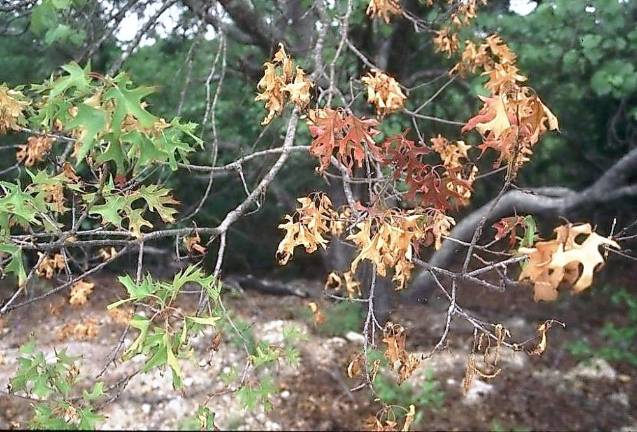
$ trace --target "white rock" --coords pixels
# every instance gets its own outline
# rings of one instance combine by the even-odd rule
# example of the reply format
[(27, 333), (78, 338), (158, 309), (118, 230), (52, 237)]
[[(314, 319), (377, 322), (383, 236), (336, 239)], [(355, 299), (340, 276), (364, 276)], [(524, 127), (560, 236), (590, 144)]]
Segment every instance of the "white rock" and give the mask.
[(520, 317), (515, 317), (510, 319), (505, 322), (505, 327), (510, 330), (523, 330), (528, 328), (529, 327), (528, 323), (524, 318)]
[(179, 395), (169, 401), (165, 406), (165, 410), (169, 411), (174, 414), (178, 416), (182, 415), (186, 410), (186, 402)]
[(494, 391), (494, 386), (478, 379), (474, 379), (471, 386), (464, 396), (463, 402), (467, 405), (472, 405), (477, 403), (487, 395)]
[(622, 392), (616, 392), (618, 393), (614, 393), (609, 396), (609, 400), (617, 403), (624, 406), (624, 407), (629, 408), (630, 406), (630, 401), (629, 397), (626, 393)]
[(510, 350), (506, 350), (509, 352), (505, 352), (502, 357), (502, 361), (507, 363), (507, 365), (515, 369), (519, 370), (525, 368), (528, 360), (528, 356), (523, 352)]
[(288, 399), (290, 397), (291, 393), (287, 390), (283, 390), (280, 394), (280, 397), (283, 399)]
[(265, 422), (265, 429), (271, 431), (277, 431), (282, 430), (281, 425), (275, 422), (269, 420)]
[(150, 404), (146, 403), (144, 403), (141, 408), (142, 408), (142, 410), (145, 414), (149, 414), (151, 409), (151, 408)]
[(262, 325), (258, 325), (256, 331), (258, 338), (268, 343), (275, 344), (279, 344), (283, 342), (283, 332), (286, 328), (295, 327), (302, 333), (307, 334), (307, 327), (303, 324), (296, 321), (284, 320), (273, 320), (275, 321), (270, 321)]
[(260, 339), (268, 343), (273, 344), (281, 344), (283, 341), (283, 329), (291, 324), (291, 321), (277, 320), (266, 322), (257, 333)]
[(362, 344), (360, 345), (364, 344), (365, 340), (364, 336), (361, 334), (356, 332), (350, 331), (345, 334), (345, 338), (349, 341), (355, 343)]
[(588, 361), (580, 363), (574, 368), (569, 371), (565, 376), (566, 379), (573, 380), (585, 378), (585, 379), (602, 380), (615, 381), (617, 378), (617, 373), (613, 367), (605, 360), (600, 358), (596, 358)]

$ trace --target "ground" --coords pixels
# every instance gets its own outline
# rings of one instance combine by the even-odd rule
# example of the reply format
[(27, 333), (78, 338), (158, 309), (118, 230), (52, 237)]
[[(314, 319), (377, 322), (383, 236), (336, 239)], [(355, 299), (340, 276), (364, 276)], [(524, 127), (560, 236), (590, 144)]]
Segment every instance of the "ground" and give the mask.
[[(446, 348), (422, 364), (406, 385), (417, 393), (425, 381), (438, 383), (434, 392), (440, 399), (440, 404), (415, 404), (419, 415), (415, 428), (433, 430), (637, 430), (637, 369), (625, 363), (594, 358), (585, 362), (573, 357), (567, 349), (573, 342), (585, 338), (594, 346), (604, 346), (600, 330), (604, 322), (621, 318), (605, 296), (588, 294), (576, 297), (565, 294), (555, 304), (534, 303), (529, 289), (516, 288), (504, 293), (495, 293), (475, 287), (462, 287), (461, 305), (481, 317), (501, 322), (518, 341), (534, 336), (536, 326), (547, 319), (559, 319), (567, 325), (564, 329), (554, 328), (550, 331), (547, 351), (541, 356), (529, 356), (522, 352), (504, 351), (499, 375), (492, 379), (477, 380), (465, 394), (462, 385), (468, 352), (472, 343), (472, 328), (460, 321), (454, 321)], [(300, 343), (301, 363), (297, 369), (283, 363), (273, 371), (278, 388), (271, 411), (244, 412), (232, 394), (223, 393), (219, 375), (233, 366), (243, 367), (244, 352), (227, 337), (216, 352), (210, 348), (214, 332), (205, 333), (194, 341), (196, 351), (193, 360), (183, 362), (185, 389), (179, 393), (171, 389), (170, 373), (158, 372), (135, 376), (118, 398), (105, 409), (106, 421), (101, 427), (108, 429), (174, 429), (183, 425), (183, 421), (208, 395), (219, 392), (208, 404), (217, 413), (216, 424), (223, 429), (266, 429), (270, 430), (311, 429), (349, 430), (361, 428), (365, 420), (376, 413), (380, 406), (366, 390), (350, 392), (357, 382), (347, 377), (346, 367), (351, 356), (360, 348), (361, 335), (351, 331), (336, 335), (317, 329), (306, 313), (308, 299), (267, 295), (249, 291), (228, 297), (226, 305), (252, 326), (255, 336), (278, 344), (283, 328), (294, 325), (306, 332), (309, 338)], [(0, 387), (4, 389), (15, 372), (18, 346), (33, 332), (39, 348), (47, 352), (65, 345), (71, 354), (83, 355), (82, 376), (91, 377), (99, 373), (125, 327), (115, 316), (106, 313), (105, 306), (124, 294), (110, 275), (95, 278), (96, 288), (88, 304), (81, 307), (70, 306), (64, 294), (53, 296), (46, 301), (11, 313), (2, 321), (0, 332)], [(408, 350), (426, 354), (437, 341), (444, 326), (445, 310), (443, 299), (434, 297), (425, 305), (398, 305), (391, 318), (408, 329)], [(0, 429), (23, 425), (30, 412), (31, 400), (1, 392), (0, 397)], [(60, 330), (66, 324), (84, 321), (89, 317), (94, 318), (98, 334), (88, 340), (60, 339)], [(102, 379), (111, 384), (141, 365), (143, 360), (136, 358), (109, 368)], [(320, 298), (321, 283), (300, 280), (293, 284)], [(321, 299), (320, 305), (327, 313), (329, 306)]]

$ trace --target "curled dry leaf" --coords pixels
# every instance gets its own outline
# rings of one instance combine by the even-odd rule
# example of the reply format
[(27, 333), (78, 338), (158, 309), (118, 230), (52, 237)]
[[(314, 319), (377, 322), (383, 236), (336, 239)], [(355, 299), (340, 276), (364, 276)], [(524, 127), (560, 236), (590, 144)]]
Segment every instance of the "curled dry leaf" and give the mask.
[(197, 231), (194, 234), (185, 236), (183, 239), (184, 246), (190, 254), (198, 254), (202, 255), (206, 253), (207, 249), (199, 243), (202, 241)]
[(479, 147), (484, 153), (489, 147), (498, 152), (499, 156), (494, 165), (496, 168), (506, 161), (510, 168), (510, 172), (513, 176), (521, 166), (528, 161), (535, 145), (547, 130), (558, 130), (558, 123), (556, 118), (533, 92), (529, 87), (522, 87), (507, 95), (495, 95), (491, 97), (480, 97), (485, 103), (479, 114), (469, 120), (462, 130), (464, 132), (475, 129), (485, 138)]
[(380, 71), (375, 69), (360, 80), (367, 86), (368, 102), (374, 105), (378, 114), (382, 116), (392, 112), (397, 111), (403, 108), (406, 98), (398, 82), (393, 78)]
[(338, 273), (334, 272), (331, 272), (328, 276), (324, 286), (325, 291), (329, 290), (338, 291), (341, 289), (342, 285), (341, 277)]
[(103, 248), (99, 248), (98, 255), (103, 261), (107, 261), (117, 254), (117, 250), (113, 247), (112, 246), (107, 249)]
[(360, 375), (363, 370), (364, 370), (365, 364), (363, 355), (359, 352), (357, 352), (352, 359), (348, 365), (347, 370), (347, 374), (349, 378), (354, 378)]
[(94, 283), (88, 282), (83, 281), (85, 280), (80, 280), (72, 285), (70, 294), (69, 299), (69, 304), (77, 306), (86, 304), (88, 297), (92, 292), (94, 287)]
[[(43, 277), (47, 279), (51, 279), (55, 274), (65, 268), (65, 260), (62, 254), (56, 253), (51, 256), (47, 256), (43, 258), (36, 269), (36, 273), (39, 277)], [(38, 252), (39, 258), (45, 255), (44, 253)]]
[(390, 367), (396, 371), (399, 377), (398, 384), (400, 384), (410, 377), (413, 372), (420, 364), (420, 360), (417, 356), (410, 354), (406, 351), (406, 331), (401, 325), (387, 322), (383, 330), (383, 337), (382, 341), (387, 345), (385, 352), (385, 356), (389, 361)]
[[(398, 405), (385, 405), (376, 415), (366, 418), (363, 424), (363, 430), (378, 431), (376, 432), (387, 431), (398, 431), (407, 432), (410, 428), (415, 420), (416, 410), (414, 405), (410, 405), (408, 409)], [(405, 416), (402, 428), (398, 423), (399, 418), (395, 411), (402, 411), (401, 414)]]
[(437, 152), (442, 160), (443, 165), (448, 168), (460, 168), (468, 162), (468, 151), (472, 146), (467, 145), (462, 141), (450, 142), (445, 138), (440, 135), (438, 135), (431, 139), (431, 148), (436, 152)]
[(445, 138), (440, 135), (430, 140), (432, 144), (431, 148), (438, 153), (446, 170), (442, 175), (448, 189), (451, 193), (449, 197), (457, 208), (468, 204), (472, 191), (473, 182), (478, 171), (477, 167), (469, 163), (468, 150), (471, 146), (467, 145), (462, 141), (450, 142)]
[(68, 180), (74, 183), (78, 183), (81, 179), (76, 174), (76, 172), (72, 165), (68, 162), (64, 162), (63, 166), (62, 173)]
[(335, 272), (331, 272), (328, 277), (324, 286), (325, 290), (329, 290), (338, 292), (344, 287), (349, 298), (357, 298), (362, 295), (360, 283), (352, 272), (344, 272), (342, 276)]
[[(578, 293), (591, 286), (595, 270), (604, 263), (604, 258), (599, 251), (599, 247), (604, 245), (619, 248), (618, 244), (613, 240), (603, 237), (592, 231), (591, 224), (573, 225), (571, 223), (555, 228), (556, 238), (549, 241), (536, 242), (533, 248), (520, 248), (519, 252), (528, 256), (528, 260), (519, 276), (519, 280), (530, 280), (534, 285), (534, 300), (553, 301), (557, 299), (559, 286), (562, 281), (572, 284), (573, 293)], [(582, 234), (588, 237), (581, 243), (577, 243), (576, 238)]]
[(285, 51), (283, 44), (279, 44), (279, 49), (275, 54), (271, 62), (264, 63), (264, 74), (257, 86), (259, 93), (256, 97), (255, 100), (264, 102), (265, 107), (269, 112), (261, 124), (266, 126), (276, 116), (282, 114), (287, 98), (298, 107), (303, 109), (309, 104), (310, 98), (310, 90), (314, 84), (307, 78), (305, 73), (302, 68), (294, 66), (294, 61)]
[(307, 78), (303, 69), (297, 66), (294, 81), (285, 85), (283, 88), (283, 92), (287, 93), (291, 102), (302, 109), (308, 106), (310, 99), (310, 90), (313, 86), (313, 83)]
[(400, 4), (398, 0), (370, 0), (369, 4), (366, 10), (366, 14), (371, 18), (382, 18), (385, 23), (389, 23), (392, 16), (395, 15), (402, 15), (402, 10)]
[(546, 350), (547, 346), (547, 332), (551, 327), (554, 321), (546, 321), (539, 325), (537, 329), (538, 336), (540, 340), (537, 346), (533, 350), (529, 351), (529, 355), (539, 355), (543, 354)]
[(454, 53), (458, 51), (459, 47), (458, 33), (447, 27), (435, 32), (435, 35), (432, 40), (436, 51), (446, 54), (449, 57)]
[(64, 187), (62, 183), (56, 183), (52, 184), (44, 184), (38, 185), (42, 193), (44, 201), (48, 203), (51, 210), (56, 213), (64, 213), (69, 210), (65, 205), (64, 191)]
[(346, 228), (348, 223), (351, 219), (351, 210), (348, 208), (346, 208), (339, 213), (337, 212), (333, 212), (333, 216), (330, 222), (330, 231), (333, 236), (338, 236), (342, 235)]
[(413, 404), (409, 406), (409, 410), (406, 414), (405, 419), (403, 426), (401, 430), (403, 432), (408, 432), (410, 428), (414, 421), (416, 412), (415, 410), (415, 406)]
[(472, 20), (476, 18), (477, 14), (477, 8), (478, 4), (486, 5), (487, 0), (465, 0), (454, 5), (450, 19), (453, 24), (459, 27), (468, 25)]
[[(463, 391), (466, 393), (471, 386), (476, 376), (483, 378), (495, 378), (502, 370), (498, 365), (501, 353), (501, 348), (505, 340), (511, 336), (509, 331), (502, 324), (497, 324), (492, 327), (494, 327), (493, 334), (482, 332), (478, 334), (476, 330), (474, 334), (473, 346), (471, 351), (467, 358), (465, 373), (463, 380)], [(480, 361), (477, 355), (482, 352), (482, 359)]]
[(309, 197), (298, 198), (297, 200), (301, 205), (292, 216), (285, 215), (286, 223), (279, 225), (279, 228), (285, 230), (286, 234), (278, 246), (276, 254), (279, 264), (285, 265), (293, 255), (296, 246), (303, 246), (307, 253), (313, 253), (320, 247), (325, 248), (327, 244), (327, 239), (323, 236), (330, 233), (329, 222), (334, 216), (334, 212), (332, 204), (327, 195), (319, 193)]
[(19, 145), (16, 154), (16, 159), (28, 167), (32, 167), (35, 163), (43, 161), (51, 149), (54, 140), (45, 136), (32, 136), (27, 139), (27, 143), (23, 145)]
[[(471, 41), (465, 41), (464, 45), (464, 49), (461, 56), (461, 61), (452, 68), (451, 74), (459, 73), (463, 75), (467, 72), (475, 73), (479, 68), (485, 73), (491, 72), (499, 65), (502, 70), (507, 72), (511, 83), (518, 81), (525, 81), (526, 78), (518, 74), (516, 65), (517, 57), (516, 55), (497, 34), (492, 34), (486, 38), (482, 44), (478, 45)], [(493, 86), (487, 87), (493, 90)]]
[(324, 323), (325, 321), (325, 317), (316, 302), (308, 302), (308, 307), (312, 313), (313, 314), (314, 324), (318, 326)]
[(5, 84), (0, 85), (0, 135), (6, 134), (10, 130), (20, 130), (20, 125), (24, 120), (23, 112), (29, 104), (24, 98), (21, 92), (9, 89)]
[(361, 297), (362, 293), (360, 283), (357, 279), (354, 273), (350, 271), (343, 273), (343, 275), (345, 282), (345, 287), (348, 297), (352, 298), (356, 298)]
[(353, 233), (346, 238), (352, 241), (358, 250), (358, 254), (351, 264), (350, 270), (353, 275), (363, 260), (368, 260), (374, 263), (377, 274), (384, 277), (389, 269), (393, 269), (397, 289), (404, 288), (411, 275), (414, 266), (413, 259), (420, 245), (435, 243), (436, 247), (440, 247), (442, 235), (447, 235), (451, 226), (454, 222), (453, 219), (436, 210), (429, 209), (425, 211), (418, 209), (405, 212), (392, 209), (379, 214), (372, 215), (355, 225)]

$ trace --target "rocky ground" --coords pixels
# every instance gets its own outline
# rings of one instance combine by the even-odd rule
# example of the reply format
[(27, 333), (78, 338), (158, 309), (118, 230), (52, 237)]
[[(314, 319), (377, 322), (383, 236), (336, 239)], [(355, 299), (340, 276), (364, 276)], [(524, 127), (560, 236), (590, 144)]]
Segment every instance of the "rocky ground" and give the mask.
[[(538, 305), (528, 300), (529, 292), (489, 293), (474, 289), (463, 300), (464, 307), (502, 323), (519, 340), (533, 335), (537, 324), (549, 318), (562, 319), (567, 325), (566, 329), (554, 329), (549, 334), (549, 348), (542, 357), (504, 350), (501, 363), (502, 372), (492, 380), (476, 380), (465, 395), (461, 386), (473, 330), (465, 323), (454, 320), (447, 348), (425, 362), (408, 382), (417, 391), (428, 375), (436, 382), (444, 400), (440, 406), (416, 406), (420, 414), (417, 428), (433, 430), (637, 430), (637, 370), (623, 364), (611, 364), (599, 358), (579, 363), (564, 349), (568, 343), (579, 338), (599, 339), (598, 330), (605, 317), (598, 313), (598, 300), (566, 297), (552, 305)], [(356, 382), (346, 377), (346, 367), (351, 355), (360, 348), (362, 336), (352, 331), (333, 336), (317, 330), (311, 321), (305, 318), (308, 300), (292, 296), (282, 297), (246, 292), (228, 299), (228, 307), (250, 324), (256, 336), (271, 343), (280, 343), (284, 327), (296, 326), (307, 334), (306, 340), (300, 342), (301, 362), (297, 368), (282, 364), (273, 370), (279, 390), (272, 400), (273, 410), (244, 412), (233, 393), (222, 393), (209, 400), (216, 414), (216, 423), (221, 429), (266, 430), (312, 429), (360, 429), (364, 420), (380, 408), (367, 391), (351, 392)], [(12, 313), (3, 320), (0, 331), (0, 388), (5, 389), (17, 366), (18, 348), (33, 331), (40, 350), (53, 354), (53, 348), (67, 347), (70, 354), (83, 356), (81, 374), (88, 380), (100, 371), (125, 326), (116, 317), (106, 313), (105, 306), (123, 293), (105, 275), (96, 282), (96, 290), (88, 305), (72, 308), (61, 294), (44, 304), (35, 305)], [(241, 370), (246, 355), (241, 348), (227, 340), (215, 352), (210, 349), (213, 333), (209, 332), (194, 340), (196, 354), (182, 365), (185, 378), (183, 392), (172, 390), (170, 373), (155, 372), (136, 375), (117, 399), (106, 407), (104, 429), (174, 429), (182, 426), (184, 421), (207, 396), (223, 389), (219, 376), (233, 367)], [(399, 306), (391, 318), (407, 327), (409, 348), (413, 352), (427, 352), (437, 341), (444, 326), (445, 311), (442, 299), (433, 298), (427, 306)], [(23, 425), (30, 413), (30, 400), (4, 393), (0, 394), (0, 429)], [(84, 322), (88, 319), (95, 320), (97, 335), (86, 340), (59, 340), (60, 330), (67, 323)], [(108, 383), (115, 382), (140, 367), (142, 358), (109, 368), (103, 379)], [(298, 280), (297, 284), (317, 297), (321, 284)]]

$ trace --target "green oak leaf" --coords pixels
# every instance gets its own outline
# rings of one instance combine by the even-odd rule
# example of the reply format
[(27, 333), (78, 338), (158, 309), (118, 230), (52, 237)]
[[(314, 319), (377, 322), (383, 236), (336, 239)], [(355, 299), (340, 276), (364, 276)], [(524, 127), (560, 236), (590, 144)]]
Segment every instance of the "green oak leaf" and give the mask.
[(173, 223), (175, 220), (174, 215), (177, 214), (177, 210), (169, 206), (180, 203), (171, 196), (169, 190), (158, 185), (152, 184), (154, 185), (145, 185), (140, 188), (138, 192), (141, 198), (145, 200), (150, 210), (158, 213), (162, 220), (166, 223)]
[(80, 139), (79, 137), (80, 146), (76, 156), (76, 164), (79, 164), (93, 147), (98, 135), (106, 126), (106, 112), (83, 103), (78, 106), (77, 115), (67, 123), (66, 127), (70, 129), (78, 128), (80, 131)]
[(27, 274), (24, 265), (22, 253), (22, 249), (20, 247), (10, 244), (0, 243), (0, 252), (8, 254), (10, 257), (8, 264), (5, 265), (4, 270), (7, 273), (12, 273), (16, 276), (18, 280), (18, 284), (20, 287), (24, 285), (27, 279)]
[(159, 119), (144, 109), (142, 103), (142, 99), (146, 96), (154, 92), (154, 88), (150, 87), (140, 87), (128, 89), (129, 82), (123, 74), (119, 74), (114, 80), (114, 87), (108, 90), (104, 95), (104, 100), (113, 100), (115, 104), (115, 109), (112, 119), (112, 131), (116, 136), (121, 133), (122, 123), (127, 115), (133, 116), (139, 123), (142, 128), (150, 128)]

